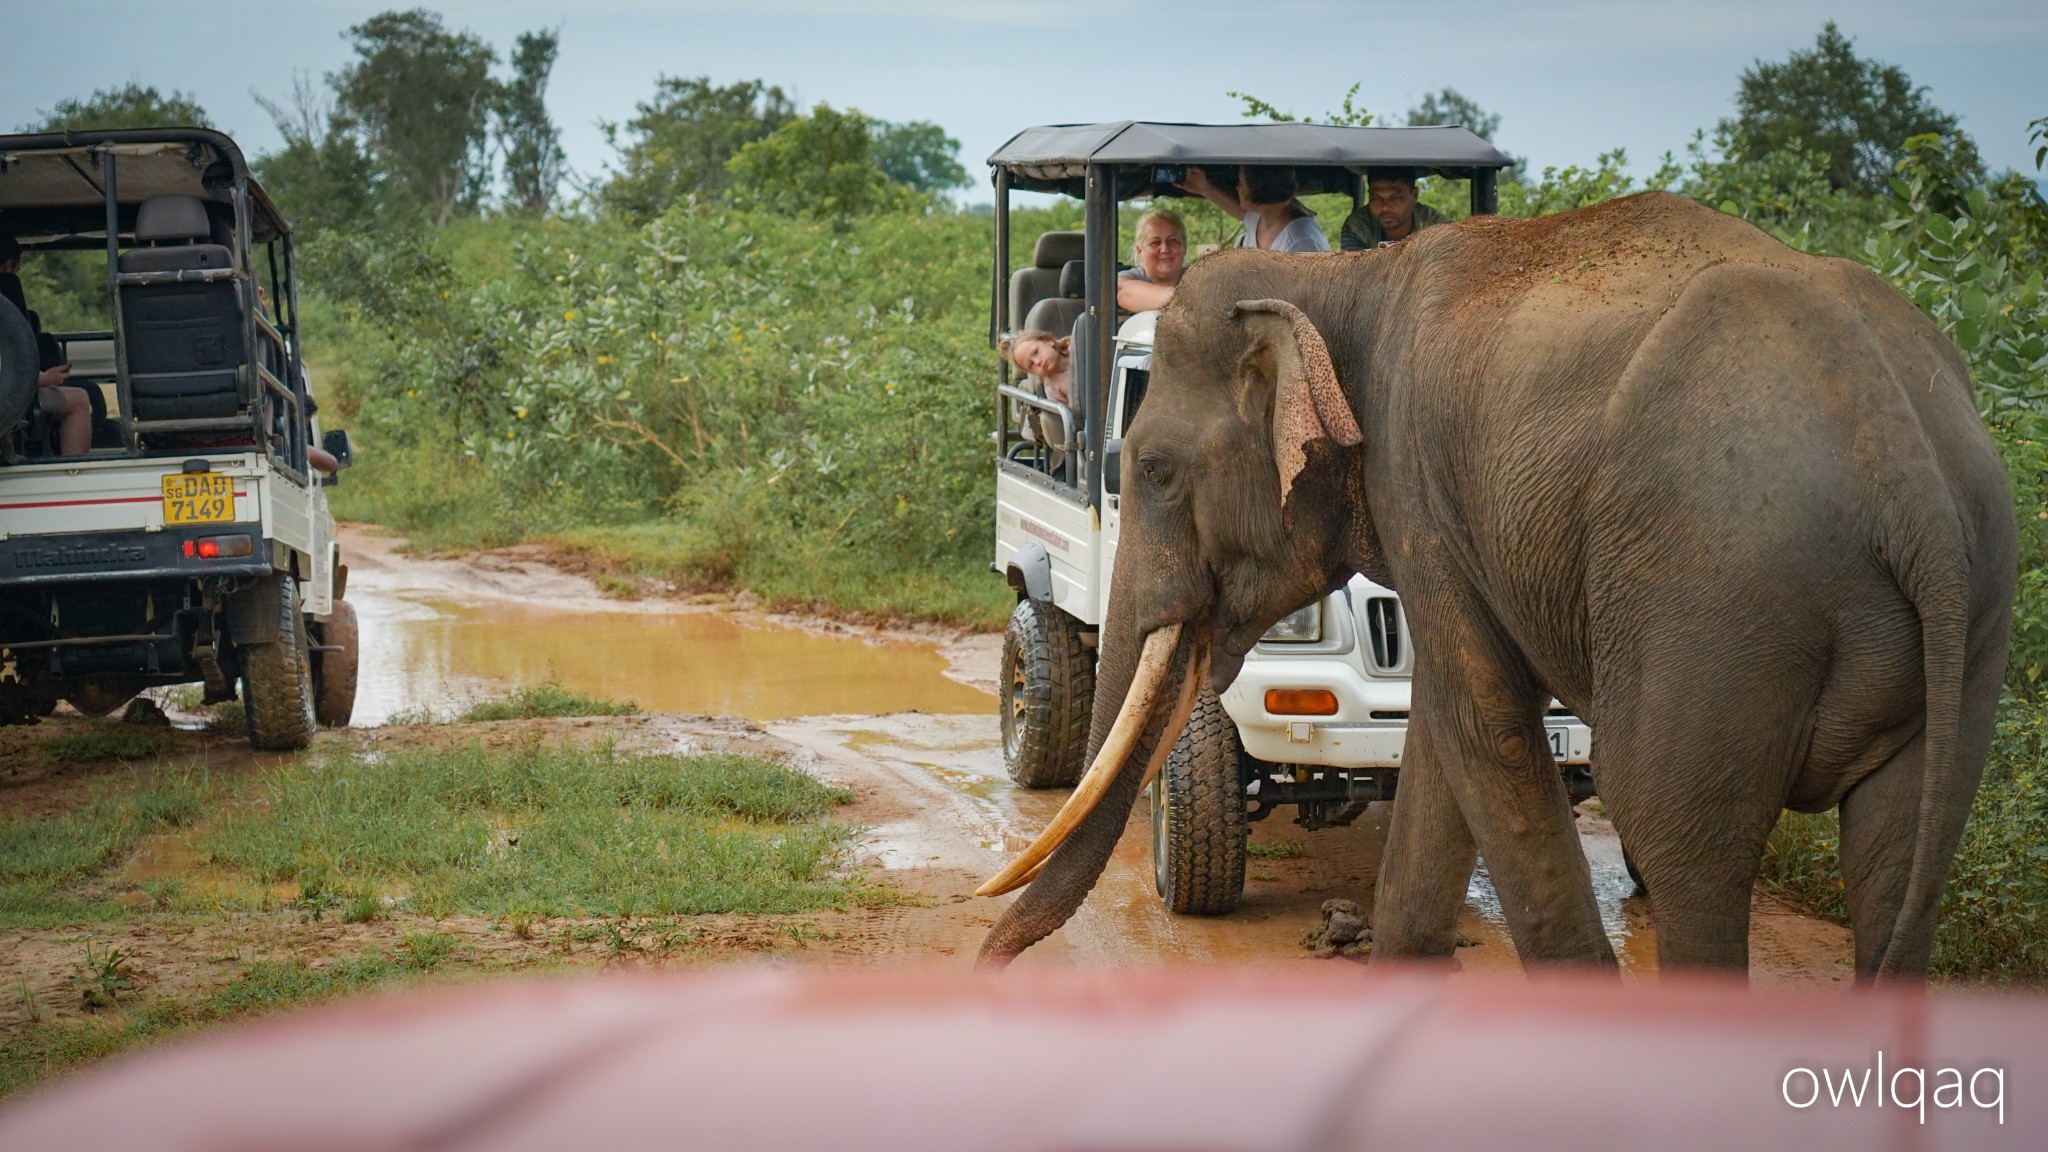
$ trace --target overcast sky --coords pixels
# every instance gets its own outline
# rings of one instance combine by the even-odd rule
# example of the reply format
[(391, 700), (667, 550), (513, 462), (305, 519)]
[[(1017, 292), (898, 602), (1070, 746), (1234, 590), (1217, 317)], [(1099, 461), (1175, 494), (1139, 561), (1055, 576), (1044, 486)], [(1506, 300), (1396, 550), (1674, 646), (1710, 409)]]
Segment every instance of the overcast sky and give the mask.
[[(986, 199), (983, 158), (1025, 125), (1129, 118), (1228, 122), (1239, 118), (1230, 90), (1247, 91), (1300, 114), (1319, 114), (1361, 81), (1360, 103), (1394, 123), (1425, 93), (1449, 83), (1503, 117), (1497, 144), (1542, 166), (1591, 162), (1600, 151), (1623, 145), (1638, 173), (1731, 111), (1738, 74), (1756, 58), (1776, 60), (1811, 44), (1824, 20), (1835, 18), (1864, 56), (1900, 65), (1974, 135), (1990, 165), (2033, 170), (2025, 123), (2048, 112), (2048, 1), (1974, 0), (1966, 4), (1725, 0), (1714, 3), (1557, 0), (1546, 2), (1256, 0), (1245, 4), (1054, 0), (450, 0), (435, 6), (451, 27), (470, 29), (504, 53), (520, 30), (559, 27), (562, 49), (547, 97), (573, 169), (587, 176), (612, 160), (596, 122), (629, 117), (660, 75), (768, 79), (806, 104), (822, 101), (891, 120), (935, 120), (955, 136), (978, 187), (968, 198)], [(295, 69), (321, 76), (347, 63), (346, 27), (394, 4), (303, 0), (0, 0), (0, 129), (26, 125), (58, 100), (133, 80), (190, 93), (253, 154), (278, 139), (250, 93), (287, 97)]]

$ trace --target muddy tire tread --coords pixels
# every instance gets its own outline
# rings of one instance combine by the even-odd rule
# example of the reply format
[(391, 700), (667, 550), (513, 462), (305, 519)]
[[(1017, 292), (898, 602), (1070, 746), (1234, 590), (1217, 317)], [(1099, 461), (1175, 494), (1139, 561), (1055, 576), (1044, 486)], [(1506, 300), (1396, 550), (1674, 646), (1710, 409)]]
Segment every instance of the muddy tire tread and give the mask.
[(296, 750), (308, 746), (316, 726), (307, 627), (299, 608), (296, 584), (290, 576), (279, 576), (281, 629), (278, 640), (245, 646), (242, 650), (242, 693), (248, 738), (252, 747), (262, 750)]
[(1014, 677), (1020, 661), (1023, 665), (1024, 693), (1021, 730), (1004, 741), (1006, 769), (1014, 782), (1028, 789), (1071, 787), (1083, 772), (1093, 706), (1095, 675), (1094, 653), (1081, 642), (1085, 625), (1055, 606), (1026, 599), (1019, 601), (1006, 628), (1001, 668), (1002, 723), (1012, 725)]
[(1168, 909), (1179, 914), (1212, 916), (1231, 912), (1242, 898), (1250, 823), (1242, 784), (1240, 747), (1235, 725), (1211, 689), (1204, 686), (1185, 731), (1169, 754), (1153, 797), (1167, 805), (1163, 844), (1155, 837), (1154, 853), (1167, 853), (1163, 865), (1154, 860), (1160, 894)]
[(321, 644), (339, 646), (343, 651), (315, 653), (315, 718), (320, 726), (332, 728), (346, 727), (351, 717), (357, 689), (359, 650), (358, 646), (359, 632), (355, 610), (346, 601), (336, 600), (328, 623), (320, 626)]

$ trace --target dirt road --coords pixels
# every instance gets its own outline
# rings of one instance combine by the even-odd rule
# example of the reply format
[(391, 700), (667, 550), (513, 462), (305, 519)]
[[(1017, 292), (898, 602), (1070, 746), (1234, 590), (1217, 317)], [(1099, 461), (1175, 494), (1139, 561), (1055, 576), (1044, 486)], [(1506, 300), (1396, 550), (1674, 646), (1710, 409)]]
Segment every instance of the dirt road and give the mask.
[[(929, 905), (831, 914), (823, 920), (834, 956), (860, 961), (944, 955), (970, 956), (1003, 903), (970, 894), (1053, 815), (1064, 794), (1018, 790), (1003, 773), (994, 701), (999, 638), (934, 630), (884, 630), (764, 614), (730, 598), (618, 600), (536, 548), (503, 550), (459, 560), (418, 560), (399, 553), (394, 540), (354, 528), (342, 542), (353, 559), (352, 594), (365, 614), (366, 649), (385, 631), (385, 675), (401, 677), (409, 700), (460, 694), (486, 681), (531, 679), (541, 665), (571, 688), (633, 698), (653, 708), (731, 713), (764, 725), (746, 741), (854, 788), (861, 799), (848, 815), (863, 827), (861, 860)], [(1389, 808), (1378, 804), (1353, 826), (1308, 833), (1276, 817), (1253, 828), (1265, 854), (1251, 860), (1244, 902), (1235, 913), (1211, 920), (1164, 913), (1152, 888), (1148, 815), (1142, 800), (1104, 877), (1075, 919), (1020, 962), (1112, 964), (1272, 961), (1308, 958), (1301, 941), (1319, 921), (1322, 901), (1340, 896), (1369, 904)], [(1847, 984), (1852, 951), (1845, 928), (1798, 914), (1761, 894), (1753, 908), (1753, 978), (1757, 983)], [(1646, 901), (1634, 897), (1611, 826), (1591, 813), (1580, 819), (1603, 916), (1627, 971), (1655, 971), (1655, 936)], [(1460, 966), (1471, 969), (1510, 968), (1515, 963), (1497, 901), (1482, 872), (1474, 879), (1461, 925)], [(423, 633), (467, 642), (437, 658), (460, 672), (438, 690), (414, 658)], [(698, 722), (667, 718), (653, 727), (687, 744), (713, 739)], [(661, 636), (661, 644), (604, 644), (615, 628)]]
[[(765, 954), (793, 962), (859, 966), (913, 960), (966, 964), (1004, 904), (970, 894), (1045, 825), (1064, 796), (1014, 788), (1002, 770), (994, 697), (998, 638), (771, 617), (740, 600), (615, 599), (535, 550), (509, 550), (457, 561), (410, 559), (389, 540), (351, 531), (345, 539), (366, 650), (359, 726), (320, 735), (313, 750), (397, 751), (610, 740), (627, 749), (763, 753), (850, 788), (857, 801), (833, 817), (860, 829), (848, 862), (901, 898), (804, 915), (722, 915), (691, 918), (689, 950), (671, 955), (644, 941), (673, 927), (562, 921), (537, 924), (397, 909), (362, 923), (307, 916), (292, 884), (251, 892), (248, 881), (218, 873), (192, 846), (211, 815), (182, 832), (147, 838), (86, 888), (139, 911), (89, 924), (21, 922), (0, 930), (0, 980), (20, 994), (0, 1004), (0, 1044), (42, 1013), (59, 1023), (81, 1019), (76, 987), (83, 948), (121, 948), (149, 996), (202, 996), (264, 960), (329, 966), (372, 947), (397, 955), (417, 933), (448, 936), (470, 971), (631, 963), (694, 963)], [(1241, 907), (1213, 920), (1164, 913), (1152, 888), (1148, 814), (1142, 801), (1099, 885), (1071, 923), (1021, 959), (1020, 964), (1318, 963), (1302, 943), (1333, 896), (1369, 903), (1388, 812), (1378, 805), (1351, 827), (1307, 833), (1277, 817), (1253, 827), (1254, 852)], [(189, 727), (149, 738), (149, 757), (55, 757), (51, 740), (118, 736), (124, 726), (65, 713), (36, 728), (0, 730), (0, 820), (46, 820), (85, 806), (101, 785), (162, 772), (199, 772), (246, 802), (289, 757), (251, 753), (238, 735)], [(1847, 931), (1758, 897), (1753, 920), (1752, 977), (1757, 983), (1848, 984), (1851, 952)], [(650, 712), (636, 716), (377, 726), (399, 712), (452, 714), (473, 697), (550, 678), (586, 694), (636, 699)], [(1613, 831), (1592, 814), (1581, 819), (1603, 915), (1629, 975), (1655, 970), (1654, 930), (1645, 901), (1633, 897)], [(1495, 897), (1481, 872), (1469, 892), (1457, 965), (1469, 971), (1516, 966)]]

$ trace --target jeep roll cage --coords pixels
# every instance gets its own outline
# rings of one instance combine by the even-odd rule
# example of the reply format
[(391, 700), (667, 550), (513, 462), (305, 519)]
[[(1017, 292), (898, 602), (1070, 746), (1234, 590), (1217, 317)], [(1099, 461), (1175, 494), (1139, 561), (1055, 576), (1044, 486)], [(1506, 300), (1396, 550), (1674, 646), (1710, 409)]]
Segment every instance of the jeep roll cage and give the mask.
[[(1497, 174), (1515, 160), (1462, 126), (1346, 127), (1300, 123), (1207, 125), (1123, 121), (1099, 124), (1042, 126), (1023, 130), (989, 157), (995, 193), (995, 228), (992, 270), (991, 347), (1024, 318), (1010, 316), (1010, 197), (1013, 190), (1058, 194), (1084, 201), (1083, 304), (1072, 333), (1072, 412), (1016, 388), (1007, 358), (1002, 365), (997, 430), (999, 466), (1066, 488), (1098, 509), (1103, 495), (1105, 400), (1114, 367), (1118, 257), (1118, 204), (1129, 199), (1185, 196), (1171, 182), (1158, 180), (1160, 167), (1251, 164), (1293, 166), (1301, 193), (1348, 193), (1356, 207), (1362, 200), (1365, 171), (1378, 167), (1402, 167), (1469, 182), (1472, 215), (1493, 214), (1497, 209)], [(1011, 403), (1057, 412), (1064, 427), (1079, 413), (1059, 479), (1010, 460), (1009, 451), (1018, 438), (1008, 417)]]
[[(309, 482), (307, 404), (297, 331), (298, 309), (291, 228), (250, 172), (240, 148), (224, 133), (196, 126), (0, 135), (0, 233), (14, 236), (25, 252), (105, 249), (112, 331), (74, 334), (74, 338), (111, 340), (122, 448), (92, 452), (134, 457), (191, 454), (191, 437), (248, 435), (278, 471), (302, 486)], [(240, 363), (234, 366), (234, 414), (144, 419), (137, 413), (124, 289), (224, 283), (232, 283), (239, 301)], [(156, 197), (188, 197), (202, 204), (215, 241), (230, 254), (226, 267), (171, 266), (190, 263), (163, 259), (148, 269), (122, 270), (123, 243), (138, 251), (137, 225), (144, 203)], [(258, 303), (254, 251), (263, 246), (275, 319), (263, 315)], [(180, 372), (153, 373), (174, 393)]]

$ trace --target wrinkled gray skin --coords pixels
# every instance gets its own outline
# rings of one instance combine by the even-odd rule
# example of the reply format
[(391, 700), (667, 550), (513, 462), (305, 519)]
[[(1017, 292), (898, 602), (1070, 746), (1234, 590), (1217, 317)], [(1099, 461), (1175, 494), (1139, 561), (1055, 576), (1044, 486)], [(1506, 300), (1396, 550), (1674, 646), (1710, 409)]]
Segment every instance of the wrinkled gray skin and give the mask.
[[(1174, 677), (1206, 643), (1220, 690), (1267, 626), (1358, 571), (1402, 592), (1417, 651), (1411, 728), (1374, 909), (1376, 957), (1448, 957), (1476, 851), (1484, 856), (1524, 963), (1615, 964), (1539, 714), (1552, 694), (1593, 725), (1596, 786), (1651, 891), (1662, 966), (1747, 967), (1751, 888), (1778, 811), (1840, 808), (1841, 854), (1860, 978), (1925, 974), (1940, 891), (1983, 766), (2006, 653), (2016, 543), (2009, 489), (1955, 349), (1905, 298), (1861, 266), (1793, 252), (1743, 222), (1674, 196), (1648, 195), (1532, 222), (1487, 218), (1428, 230), (1390, 249), (1334, 257), (1225, 252), (1196, 264), (1157, 326), (1153, 383), (1124, 445), (1122, 535), (1102, 643), (1092, 743), (1099, 746), (1123, 699), (1145, 634), (1186, 621)], [(1170, 685), (1107, 798), (993, 927), (981, 962), (1000, 965), (1060, 925), (1087, 895), (1121, 832), (1174, 693)], [(1318, 333), (1357, 433), (1312, 403)], [(1283, 504), (1283, 464), (1300, 465)]]

